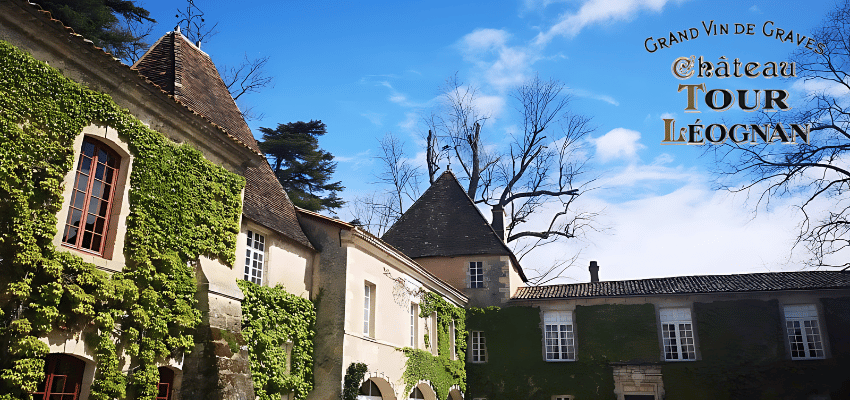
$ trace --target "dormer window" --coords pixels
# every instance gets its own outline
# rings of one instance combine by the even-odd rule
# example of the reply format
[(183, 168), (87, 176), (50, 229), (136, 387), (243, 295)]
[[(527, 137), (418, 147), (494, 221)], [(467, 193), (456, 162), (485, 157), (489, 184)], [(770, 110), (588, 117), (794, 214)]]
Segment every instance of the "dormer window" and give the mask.
[(74, 187), (71, 197), (70, 207), (62, 239), (62, 244), (69, 247), (97, 254), (102, 256), (106, 241), (105, 237), (110, 223), (111, 209), (114, 202), (114, 193), (119, 170), (120, 158), (115, 152), (105, 145), (87, 137), (83, 142), (82, 149), (76, 171)]

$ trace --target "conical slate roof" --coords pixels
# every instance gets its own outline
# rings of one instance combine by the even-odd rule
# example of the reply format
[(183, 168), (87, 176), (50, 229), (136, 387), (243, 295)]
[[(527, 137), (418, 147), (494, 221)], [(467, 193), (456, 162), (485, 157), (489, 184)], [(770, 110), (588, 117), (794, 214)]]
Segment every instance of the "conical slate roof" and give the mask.
[[(235, 138), (257, 153), (261, 153), (258, 144), (209, 56), (193, 44), (178, 31), (168, 33), (158, 40), (132, 68), (189, 108), (222, 128)], [(250, 167), (245, 170), (246, 181), (243, 214), (248, 218), (278, 232), (304, 246), (313, 248), (298, 224), (293, 204), (275, 176), (267, 161), (263, 159), (258, 167)]]
[(411, 258), (438, 256), (476, 255), (481, 254), (504, 255), (514, 255), (493, 229), (486, 219), (468, 196), (453, 174), (447, 169), (384, 235), (382, 239)]

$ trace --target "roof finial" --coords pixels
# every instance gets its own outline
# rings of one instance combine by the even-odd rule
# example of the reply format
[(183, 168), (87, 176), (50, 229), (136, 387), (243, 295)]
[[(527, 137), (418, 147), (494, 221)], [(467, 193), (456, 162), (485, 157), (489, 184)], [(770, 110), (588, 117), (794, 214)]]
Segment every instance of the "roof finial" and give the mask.
[(174, 29), (174, 32), (180, 33), (181, 32), (180, 27), (178, 24)]

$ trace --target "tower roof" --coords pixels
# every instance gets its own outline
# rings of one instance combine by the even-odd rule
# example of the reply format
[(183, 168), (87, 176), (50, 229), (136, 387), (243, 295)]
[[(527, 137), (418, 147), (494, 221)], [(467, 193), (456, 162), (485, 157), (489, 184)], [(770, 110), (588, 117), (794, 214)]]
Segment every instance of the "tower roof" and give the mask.
[[(261, 152), (257, 143), (210, 57), (187, 39), (178, 30), (165, 34), (132, 67), (178, 101), (223, 129), (230, 135), (243, 143), (260, 156)], [(250, 167), (245, 170), (246, 184), (243, 212), (246, 217), (276, 231), (308, 248), (313, 248), (298, 224), (293, 205), (265, 158), (255, 167)]]
[(466, 193), (454, 175), (447, 169), (382, 237), (383, 240), (412, 258), (439, 256), (482, 255), (509, 255), (524, 282), (526, 279), (512, 251), (492, 228), (490, 224)]
[(257, 143), (210, 57), (191, 42), (178, 31), (171, 31), (161, 38), (131, 67), (183, 104), (222, 128), (229, 134), (257, 153), (261, 153)]

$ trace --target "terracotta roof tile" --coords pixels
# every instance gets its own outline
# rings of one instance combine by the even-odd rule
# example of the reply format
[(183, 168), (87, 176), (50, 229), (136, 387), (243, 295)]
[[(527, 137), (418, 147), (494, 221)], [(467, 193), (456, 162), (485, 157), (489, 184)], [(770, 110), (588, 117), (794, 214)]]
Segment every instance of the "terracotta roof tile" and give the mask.
[(519, 288), (512, 300), (563, 299), (601, 297), (636, 296), (715, 293), (792, 290), (835, 289), (841, 288), (850, 289), (850, 272), (832, 271), (802, 271), (800, 272), (787, 272), (674, 277), (635, 280), (591, 282)]
[(208, 119), (245, 144), (256, 153), (261, 153), (257, 143), (210, 57), (195, 46), (179, 32), (169, 32), (155, 43), (133, 66), (138, 72), (192, 110)]

